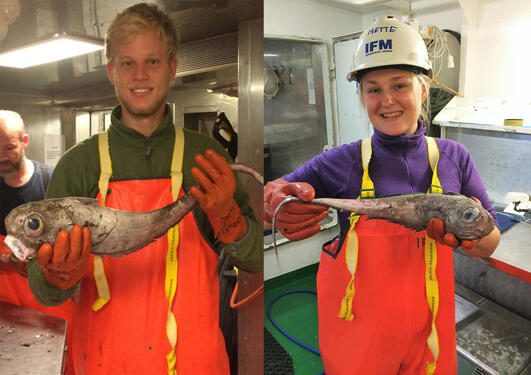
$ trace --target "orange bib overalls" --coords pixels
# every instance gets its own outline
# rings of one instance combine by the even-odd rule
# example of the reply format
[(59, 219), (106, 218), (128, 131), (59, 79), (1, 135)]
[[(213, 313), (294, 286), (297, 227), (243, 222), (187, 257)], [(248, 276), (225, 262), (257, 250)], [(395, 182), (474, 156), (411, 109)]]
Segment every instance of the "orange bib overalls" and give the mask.
[[(327, 375), (395, 375), (425, 375), (429, 366), (435, 375), (455, 375), (457, 371), (455, 336), (454, 287), (452, 249), (438, 243), (432, 254), (436, 259), (435, 273), (438, 284), (438, 309), (435, 320), (436, 333), (438, 354), (436, 361), (427, 340), (432, 330), (432, 313), (427, 302), (427, 278), (426, 237), (424, 232), (416, 232), (383, 220), (368, 220), (363, 216), (355, 220), (345, 238), (332, 244), (323, 251), (317, 277), (320, 352)], [(374, 188), (367, 173), (370, 152), (364, 156), (364, 168), (367, 172), (362, 184), (362, 194), (369, 198)], [(357, 238), (358, 254), (347, 250), (349, 246), (354, 246)], [(435, 175), (437, 165), (430, 160)]]
[[(83, 278), (74, 334), (73, 357), (77, 375), (118, 374), (134, 375), (139, 374), (216, 374), (229, 375), (229, 365), (222, 334), (218, 326), (219, 290), (216, 268), (218, 257), (203, 238), (190, 212), (179, 224), (175, 267), (176, 285), (171, 311), (174, 317), (174, 323), (170, 325), (168, 312), (170, 304), (166, 295), (168, 242), (168, 233), (140, 251), (118, 258), (104, 257), (102, 262), (111, 297), (106, 302), (93, 304), (98, 298), (98, 290), (92, 274), (98, 262), (90, 262), (89, 272)], [(110, 182), (105, 206), (131, 211), (146, 211), (156, 209), (171, 203), (173, 199), (170, 179)], [(168, 355), (173, 352), (168, 333), (171, 325), (176, 333), (175, 360), (168, 359)], [(180, 195), (184, 194), (179, 186)]]

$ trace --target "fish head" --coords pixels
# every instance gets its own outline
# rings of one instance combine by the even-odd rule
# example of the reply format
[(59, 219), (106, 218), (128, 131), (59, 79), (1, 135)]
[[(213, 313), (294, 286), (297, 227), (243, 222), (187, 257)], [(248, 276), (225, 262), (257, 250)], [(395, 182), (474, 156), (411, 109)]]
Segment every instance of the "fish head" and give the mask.
[(454, 234), (459, 240), (473, 240), (481, 238), (489, 234), (495, 228), (495, 223), (492, 215), (479, 204), (472, 199), (462, 196), (452, 205), (451, 213), (445, 221), (446, 230)]
[(65, 199), (51, 199), (35, 202), (31, 202), (17, 207), (8, 214), (5, 221), (7, 236), (3, 241), (17, 259), (22, 260), (34, 257), (42, 244), (47, 243), (53, 244), (58, 232), (63, 229), (69, 231), (73, 226), (72, 216), (68, 209), (63, 205)]

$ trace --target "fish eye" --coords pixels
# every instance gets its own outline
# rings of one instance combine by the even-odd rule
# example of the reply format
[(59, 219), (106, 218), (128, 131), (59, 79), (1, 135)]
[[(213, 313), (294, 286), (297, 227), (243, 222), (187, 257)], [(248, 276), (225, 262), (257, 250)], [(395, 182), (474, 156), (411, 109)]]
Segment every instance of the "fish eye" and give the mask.
[(43, 218), (38, 214), (34, 213), (27, 216), (24, 222), (24, 232), (29, 236), (37, 236), (41, 234), (44, 228)]
[(470, 208), (466, 210), (465, 211), (463, 215), (463, 219), (468, 222), (473, 221), (476, 217), (478, 214), (478, 210), (475, 208)]
[(40, 221), (38, 219), (32, 218), (28, 220), (28, 228), (32, 230), (38, 230), (40, 226)]

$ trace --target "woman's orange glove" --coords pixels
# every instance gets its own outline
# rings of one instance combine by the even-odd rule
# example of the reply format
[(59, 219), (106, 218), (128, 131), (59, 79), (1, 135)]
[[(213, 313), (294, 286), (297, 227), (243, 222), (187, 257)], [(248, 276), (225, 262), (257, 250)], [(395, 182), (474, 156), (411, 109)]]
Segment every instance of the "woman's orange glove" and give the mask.
[[(480, 240), (458, 240), (453, 233), (446, 233), (443, 220), (439, 218), (432, 218), (429, 222), (426, 229), (426, 233), (429, 237), (434, 239), (438, 242), (450, 247), (455, 248), (460, 247), (464, 250), (471, 250), (476, 244)], [(481, 203), (476, 197), (470, 197), (476, 202), (481, 205)]]
[[(277, 215), (275, 225), (282, 234), (287, 238), (291, 240), (299, 240), (310, 237), (319, 232), (320, 228), (318, 222), (324, 219), (327, 215), (327, 208), (323, 206), (311, 204), (303, 204), (295, 202), (290, 202), (282, 206)], [(272, 222), (272, 218), (277, 207), (285, 198), (292, 196), (298, 197), (302, 201), (306, 202), (312, 200), (316, 193), (310, 184), (302, 182), (289, 182), (281, 178), (279, 178), (266, 184), (264, 191), (264, 221), (270, 225)]]
[(194, 167), (191, 169), (191, 173), (201, 186), (201, 188), (195, 186), (191, 187), (190, 192), (196, 199), (207, 216), (217, 238), (224, 243), (231, 243), (241, 238), (247, 232), (247, 222), (241, 213), (238, 205), (234, 199), (234, 193), (236, 189), (236, 181), (232, 170), (226, 160), (221, 156), (209, 149), (205, 152), (205, 156), (199, 154), (194, 157), (197, 164), (201, 169)]
[(56, 286), (62, 289), (68, 289), (75, 285), (82, 277), (86, 272), (88, 261), (90, 257), (91, 247), (90, 232), (87, 226), (82, 229), (79, 225), (75, 225), (69, 234), (63, 230), (57, 234), (55, 243), (53, 246), (47, 243), (43, 244), (39, 249), (37, 259), (38, 264), (43, 270), (45, 278)]
[(463, 240), (459, 241), (454, 234), (446, 232), (444, 226), (444, 221), (439, 218), (432, 218), (429, 222), (427, 227), (426, 232), (429, 237), (434, 239), (438, 242), (450, 247), (455, 248), (460, 247), (465, 250), (469, 250), (473, 248), (479, 240)]

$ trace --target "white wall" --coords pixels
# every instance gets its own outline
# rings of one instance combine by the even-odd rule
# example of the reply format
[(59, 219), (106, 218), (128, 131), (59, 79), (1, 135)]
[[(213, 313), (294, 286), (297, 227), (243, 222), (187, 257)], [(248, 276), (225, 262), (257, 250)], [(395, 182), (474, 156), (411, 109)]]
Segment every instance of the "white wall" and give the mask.
[(306, 0), (264, 0), (264, 34), (269, 35), (295, 36), (299, 37), (320, 39), (326, 41), (331, 42), (332, 38), (356, 32), (362, 30), (362, 19), (361, 15), (345, 10)]
[(76, 144), (90, 137), (91, 133), (90, 114), (86, 112), (80, 112), (76, 114), (75, 124), (76, 128), (75, 137)]
[(471, 86), (466, 88), (470, 95), (481, 97), (493, 97), (516, 98), (527, 100), (531, 99), (531, 94), (529, 88), (531, 84), (531, 76), (528, 71), (531, 59), (531, 44), (529, 40), (529, 32), (531, 28), (531, 0), (492, 0), (480, 2), (477, 15), (476, 40), (472, 55), (469, 55), (469, 69), (466, 74), (471, 75)]

